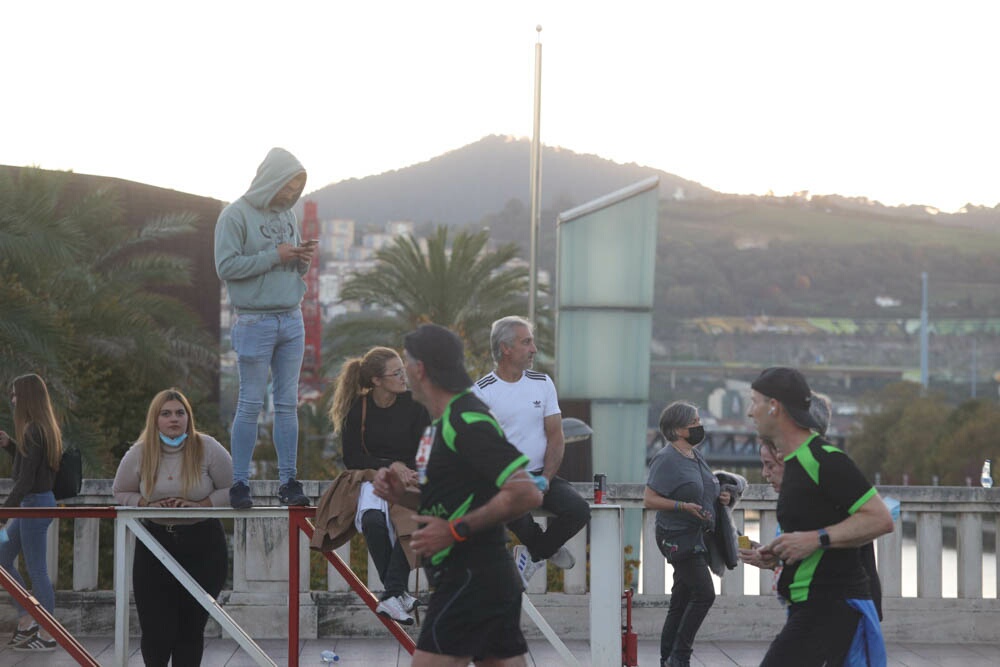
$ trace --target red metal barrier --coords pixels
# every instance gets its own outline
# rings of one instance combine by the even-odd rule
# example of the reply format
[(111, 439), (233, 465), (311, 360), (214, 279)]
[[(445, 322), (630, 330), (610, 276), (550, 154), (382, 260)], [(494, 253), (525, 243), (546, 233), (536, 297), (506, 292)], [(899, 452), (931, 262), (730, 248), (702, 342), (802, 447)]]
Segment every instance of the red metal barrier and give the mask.
[[(100, 667), (99, 663), (89, 653), (78, 640), (74, 637), (46, 610), (42, 607), (38, 600), (17, 583), (6, 571), (0, 568), (0, 582), (7, 591), (57, 642), (65, 650), (81, 665)], [(59, 508), (0, 508), (0, 518), (6, 519), (17, 518), (115, 518), (117, 512), (112, 508), (84, 507), (63, 507)]]
[[(307, 538), (311, 539), (315, 530), (310, 520), (315, 514), (315, 507), (289, 507), (289, 667), (298, 667), (299, 619), (299, 549), (298, 530), (304, 532)], [(353, 590), (393, 635), (406, 651), (412, 655), (416, 649), (415, 642), (398, 623), (391, 619), (375, 613), (378, 601), (370, 591), (337, 553), (331, 551), (322, 553)]]

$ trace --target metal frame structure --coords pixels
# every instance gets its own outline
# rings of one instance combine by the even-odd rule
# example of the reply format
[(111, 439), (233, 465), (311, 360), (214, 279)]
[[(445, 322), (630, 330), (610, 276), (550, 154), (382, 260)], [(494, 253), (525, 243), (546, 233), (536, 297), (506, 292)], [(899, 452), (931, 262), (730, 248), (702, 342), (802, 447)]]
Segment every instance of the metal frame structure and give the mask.
[[(299, 638), (298, 612), (299, 608), (299, 592), (297, 583), (299, 578), (299, 551), (298, 532), (302, 531), (310, 540), (316, 530), (310, 519), (315, 515), (315, 507), (287, 507), (290, 537), (289, 547), (289, 667), (297, 667), (297, 649)], [(399, 642), (405, 650), (412, 655), (416, 649), (415, 642), (397, 622), (376, 613), (377, 599), (337, 553), (331, 551), (322, 553), (352, 589)]]
[[(316, 507), (264, 507), (241, 510), (225, 508), (189, 508), (81, 507), (52, 508), (1, 508), (0, 517), (106, 518), (115, 520), (115, 666), (125, 667), (128, 663), (130, 574), (128, 566), (127, 536), (130, 530), (259, 666), (278, 666), (256, 643), (162, 546), (139, 521), (143, 518), (266, 518), (277, 519), (287, 515), (289, 523), (289, 623), (288, 666), (298, 667), (299, 659), (300, 546), (299, 530), (311, 539), (315, 531), (312, 521)], [(617, 505), (592, 505), (591, 534), (591, 589), (590, 596), (591, 654), (593, 664), (611, 664), (621, 656), (620, 616), (622, 557), (622, 508)], [(57, 642), (81, 665), (99, 667), (99, 662), (35, 599), (0, 567), (0, 583)], [(378, 600), (343, 560), (332, 551), (323, 554), (374, 614)], [(522, 608), (541, 630), (567, 664), (578, 664), (525, 594), (522, 599)], [(415, 642), (397, 622), (376, 614), (378, 618), (411, 655), (416, 651)]]
[[(21, 586), (4, 570), (0, 567), (0, 582), (7, 591), (36, 621), (44, 629), (81, 665), (96, 667), (101, 666), (81, 643), (60, 624), (58, 620), (42, 607), (39, 601)], [(0, 508), (0, 515), (3, 519), (18, 518), (40, 518), (65, 516), (75, 518), (115, 518), (115, 510), (111, 508), (47, 508)]]

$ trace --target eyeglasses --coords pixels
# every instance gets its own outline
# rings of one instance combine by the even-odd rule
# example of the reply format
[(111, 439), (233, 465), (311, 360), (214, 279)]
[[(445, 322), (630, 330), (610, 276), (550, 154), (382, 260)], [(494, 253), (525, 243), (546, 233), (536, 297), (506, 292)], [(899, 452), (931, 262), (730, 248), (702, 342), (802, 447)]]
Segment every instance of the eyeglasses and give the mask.
[(405, 368), (401, 368), (393, 372), (379, 376), (382, 377), (394, 377), (398, 379), (405, 377)]

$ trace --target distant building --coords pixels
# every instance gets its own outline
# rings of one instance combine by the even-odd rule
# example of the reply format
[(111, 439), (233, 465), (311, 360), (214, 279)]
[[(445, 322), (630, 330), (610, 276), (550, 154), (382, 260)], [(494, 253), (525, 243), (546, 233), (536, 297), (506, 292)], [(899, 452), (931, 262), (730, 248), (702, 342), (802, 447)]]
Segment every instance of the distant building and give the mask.
[(332, 220), (325, 220), (321, 222), (320, 250), (322, 255), (328, 258), (338, 260), (347, 260), (350, 255), (350, 249), (354, 246), (355, 234), (355, 220), (334, 219)]
[(392, 237), (410, 235), (414, 234), (414, 223), (411, 221), (391, 221), (386, 223), (385, 228), (385, 232)]

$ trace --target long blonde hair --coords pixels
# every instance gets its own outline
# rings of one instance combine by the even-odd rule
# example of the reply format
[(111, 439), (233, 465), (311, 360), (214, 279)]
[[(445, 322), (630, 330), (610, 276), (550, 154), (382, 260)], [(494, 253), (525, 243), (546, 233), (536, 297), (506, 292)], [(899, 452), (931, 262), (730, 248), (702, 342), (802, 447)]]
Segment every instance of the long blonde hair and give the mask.
[(368, 393), (374, 388), (373, 379), (383, 374), (388, 360), (400, 357), (396, 351), (385, 347), (378, 346), (372, 348), (362, 357), (357, 357), (345, 361), (337, 378), (331, 406), (328, 415), (333, 426), (334, 434), (339, 435), (342, 430), (347, 414), (357, 397)]
[(204, 451), (203, 444), (195, 427), (194, 417), (189, 400), (176, 387), (161, 391), (153, 397), (148, 410), (145, 427), (137, 441), (142, 449), (142, 458), (140, 466), (140, 489), (147, 502), (154, 492), (157, 474), (161, 458), (161, 442), (159, 437), (158, 420), (159, 414), (166, 402), (174, 400), (182, 404), (188, 416), (187, 431), (188, 436), (182, 451), (182, 461), (181, 476), (183, 493), (185, 497), (190, 488), (197, 483), (200, 477)]
[(47, 388), (43, 379), (38, 374), (27, 374), (15, 378), (11, 386), (16, 398), (14, 409), (15, 440), (18, 451), (22, 456), (27, 456), (27, 441), (29, 427), (33, 426), (41, 432), (42, 440), (41, 444), (46, 448), (46, 457), (49, 467), (55, 471), (59, 470), (62, 453), (62, 434), (54, 413)]

